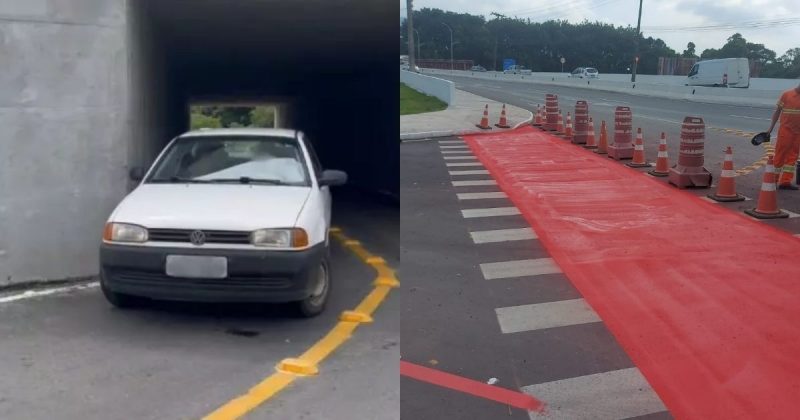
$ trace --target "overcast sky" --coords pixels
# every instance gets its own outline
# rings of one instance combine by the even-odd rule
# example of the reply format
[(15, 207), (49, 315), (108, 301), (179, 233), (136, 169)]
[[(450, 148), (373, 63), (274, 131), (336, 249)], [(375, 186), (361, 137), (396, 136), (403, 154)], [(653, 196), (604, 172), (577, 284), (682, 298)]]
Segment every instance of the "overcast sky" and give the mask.
[[(682, 52), (690, 40), (696, 44), (698, 56), (705, 48), (720, 48), (731, 34), (739, 31), (749, 42), (762, 43), (780, 56), (791, 48), (800, 47), (800, 0), (645, 0), (643, 5), (642, 20), (643, 35), (662, 39), (674, 50)], [(414, 8), (418, 10), (427, 7), (491, 17), (492, 12), (539, 21), (558, 18), (579, 22), (585, 19), (620, 25), (636, 27), (639, 0), (414, 0)], [(669, 31), (660, 30), (652, 27), (692, 27), (733, 23), (736, 28), (710, 31), (699, 31), (695, 29), (685, 29)], [(765, 21), (794, 18), (792, 25), (748, 28), (745, 23), (758, 22), (763, 25)], [(400, 18), (405, 16), (406, 0), (400, 0)]]

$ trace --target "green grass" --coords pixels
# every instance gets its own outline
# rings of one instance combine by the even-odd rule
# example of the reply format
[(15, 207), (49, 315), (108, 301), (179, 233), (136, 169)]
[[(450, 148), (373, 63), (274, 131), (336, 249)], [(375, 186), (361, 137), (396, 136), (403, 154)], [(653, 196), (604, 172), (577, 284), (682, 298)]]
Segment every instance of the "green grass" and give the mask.
[(443, 110), (447, 108), (447, 104), (435, 97), (426, 95), (416, 91), (401, 83), (400, 86), (400, 115), (416, 114)]

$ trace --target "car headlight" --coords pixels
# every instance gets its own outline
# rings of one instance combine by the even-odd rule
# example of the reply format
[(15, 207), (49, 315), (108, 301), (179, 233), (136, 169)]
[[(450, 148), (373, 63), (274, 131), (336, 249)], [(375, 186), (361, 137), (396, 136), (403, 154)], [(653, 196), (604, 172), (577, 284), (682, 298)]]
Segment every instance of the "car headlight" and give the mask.
[(252, 245), (263, 247), (291, 249), (292, 248), (302, 248), (308, 246), (308, 236), (305, 230), (298, 228), (284, 228), (282, 229), (260, 229), (252, 232), (250, 236)]
[(142, 243), (148, 241), (148, 232), (146, 228), (137, 225), (122, 223), (107, 223), (105, 226), (103, 239), (107, 241), (114, 242)]

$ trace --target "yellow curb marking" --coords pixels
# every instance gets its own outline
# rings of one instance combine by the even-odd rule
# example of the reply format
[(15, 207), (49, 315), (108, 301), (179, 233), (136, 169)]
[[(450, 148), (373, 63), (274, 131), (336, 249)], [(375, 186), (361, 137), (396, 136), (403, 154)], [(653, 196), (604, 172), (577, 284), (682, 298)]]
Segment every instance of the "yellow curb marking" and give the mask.
[(399, 282), (396, 277), (395, 271), (388, 266), (383, 258), (373, 255), (366, 250), (359, 241), (348, 238), (340, 228), (332, 227), (330, 231), (331, 236), (340, 242), (364, 262), (376, 269), (377, 277), (373, 284), (374, 288), (359, 304), (354, 310), (344, 311), (340, 316), (340, 320), (330, 332), (297, 358), (288, 358), (281, 361), (276, 367), (276, 372), (252, 388), (245, 394), (233, 399), (206, 416), (203, 420), (231, 420), (240, 418), (268, 400), (300, 377), (317, 375), (319, 364), (346, 341), (361, 324), (373, 322), (372, 315), (393, 288), (399, 287)]

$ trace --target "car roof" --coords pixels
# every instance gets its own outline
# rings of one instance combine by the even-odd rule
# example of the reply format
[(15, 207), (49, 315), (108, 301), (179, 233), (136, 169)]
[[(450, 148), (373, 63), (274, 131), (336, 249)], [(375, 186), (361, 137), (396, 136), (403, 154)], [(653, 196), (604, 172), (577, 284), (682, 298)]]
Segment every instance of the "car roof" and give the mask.
[(293, 129), (277, 128), (204, 128), (197, 130), (193, 130), (180, 135), (179, 138), (194, 137), (203, 137), (218, 136), (222, 135), (227, 136), (266, 136), (277, 137), (296, 138), (298, 131)]

